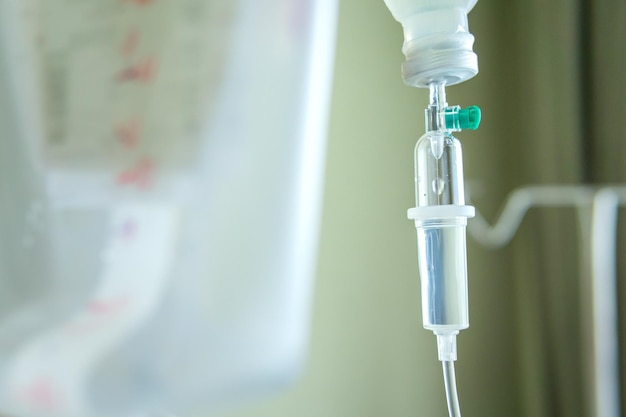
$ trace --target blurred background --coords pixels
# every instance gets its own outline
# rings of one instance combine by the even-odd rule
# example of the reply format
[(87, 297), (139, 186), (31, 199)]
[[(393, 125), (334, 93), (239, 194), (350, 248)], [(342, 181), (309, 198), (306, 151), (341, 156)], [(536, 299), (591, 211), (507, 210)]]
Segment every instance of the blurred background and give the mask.
[[(306, 72), (309, 64), (319, 63), (309, 32), (314, 1), (224, 2), (135, 0), (76, 2), (72, 0), (0, 2), (1, 68), (14, 70), (0, 81), (5, 111), (1, 113), (0, 176), (2, 319), (0, 326), (0, 407), (10, 415), (61, 417), (96, 415), (82, 410), (84, 395), (93, 411), (106, 402), (109, 417), (127, 400), (127, 411), (162, 409), (163, 402), (189, 407), (207, 406), (190, 417), (395, 417), (448, 415), (435, 337), (423, 329), (414, 227), (405, 214), (414, 205), (413, 148), (423, 131), (427, 91), (404, 86), (401, 76), (403, 31), (381, 0), (340, 0), (318, 261), (313, 260), (323, 143), (316, 134), (324, 116), (322, 81), (305, 91), (319, 71)], [(449, 105), (480, 105), (484, 119), (479, 131), (458, 133), (464, 149), (465, 180), (473, 204), (488, 221), (495, 222), (509, 193), (525, 185), (620, 185), (626, 183), (626, 145), (619, 126), (626, 112), (626, 0), (480, 0), (469, 17), (481, 71), (475, 78), (446, 90)], [(589, 249), (591, 207), (532, 208), (509, 245), (488, 250), (468, 235), (470, 327), (458, 337), (457, 374), (461, 408), (464, 416), (609, 417), (595, 412), (591, 321), (592, 279)], [(626, 319), (626, 222), (623, 209), (617, 229), (617, 286), (611, 295), (617, 300), (619, 352), (625, 351)], [(145, 300), (140, 329), (116, 326), (116, 313)], [(39, 145), (61, 150), (44, 156), (62, 168), (49, 178), (40, 163)], [(45, 102), (39, 100), (35, 56), (47, 64)], [(64, 158), (64, 128), (75, 151), (95, 158)], [(626, 361), (619, 366), (622, 410), (626, 410)], [(97, 350), (98, 330), (112, 331), (109, 349)], [(76, 351), (98, 377), (85, 382)], [(48, 110), (45, 133), (38, 119), (21, 110)], [(314, 297), (309, 297), (310, 266), (316, 264)], [(223, 28), (234, 22), (247, 30), (236, 35)], [(143, 116), (151, 141), (140, 141)], [(117, 285), (112, 293), (98, 290), (100, 283)], [(160, 67), (151, 53), (167, 51)], [(128, 82), (157, 84), (153, 92)], [(308, 93), (319, 98), (310, 108), (305, 102)], [(84, 333), (63, 333), (77, 323)], [(312, 300), (311, 338), (306, 325)], [(233, 44), (237, 53), (220, 64)], [(139, 9), (154, 6), (143, 21)], [(204, 116), (214, 101), (216, 113)], [(67, 116), (70, 126), (55, 123)], [(246, 404), (230, 407), (243, 396)], [(16, 35), (28, 31), (28, 42)], [(10, 407), (15, 401), (31, 408)]]
[[(333, 416), (354, 417), (447, 416), (442, 379), (434, 335), (422, 329), (414, 227), (406, 218), (406, 209), (413, 206), (413, 146), (423, 131), (423, 110), (428, 102), (426, 92), (404, 86), (400, 77), (402, 31), (381, 0), (341, 0), (340, 5), (323, 215), (309, 360), (302, 377), (281, 394), (219, 417)], [(626, 54), (622, 53), (626, 35), (626, 1), (599, 0), (512, 1), (480, 0), (470, 15), (470, 30), (475, 36), (480, 72), (476, 78), (447, 90), (449, 104), (480, 105), (484, 120), (478, 131), (458, 133), (464, 148), (465, 177), (478, 210), (493, 222), (509, 191), (527, 184), (614, 184), (626, 181), (626, 146), (619, 127), (626, 109)], [(468, 236), (471, 329), (460, 334), (457, 374), (461, 408), (465, 416), (593, 416), (585, 376), (586, 304), (590, 299), (584, 284), (588, 276), (582, 261), (578, 217), (575, 208), (531, 209), (510, 245), (500, 250), (484, 249)], [(619, 268), (620, 344), (623, 353), (626, 328), (624, 269), (624, 218), (622, 210), (618, 249)], [(620, 385), (626, 386), (623, 360)]]

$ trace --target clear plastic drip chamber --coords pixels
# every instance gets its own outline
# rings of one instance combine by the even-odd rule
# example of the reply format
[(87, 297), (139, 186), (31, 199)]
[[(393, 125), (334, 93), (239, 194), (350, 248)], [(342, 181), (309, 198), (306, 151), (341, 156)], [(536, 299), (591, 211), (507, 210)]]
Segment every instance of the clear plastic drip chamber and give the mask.
[(384, 0), (387, 6), (393, 15), (402, 25), (404, 32), (404, 40), (403, 49), (406, 59), (402, 67), (403, 79), (409, 86), (426, 87), (432, 83), (444, 83), (448, 85), (454, 85), (469, 79), (478, 74), (478, 64), (477, 57), (473, 50), (474, 37), (469, 31), (467, 15), (475, 5), (477, 0), (441, 0), (437, 1), (427, 0)]
[(415, 185), (416, 207), (422, 207), (446, 205), (454, 205), (461, 206), (465, 204), (462, 153), (461, 142), (453, 136), (451, 132), (463, 129), (476, 129), (480, 121), (480, 111), (475, 105), (464, 110), (457, 106), (448, 107), (445, 92), (445, 86), (438, 84), (430, 84), (430, 103), (425, 112), (425, 120), (426, 132), (417, 142), (414, 151)]
[(415, 175), (416, 207), (442, 205), (465, 205), (461, 143), (451, 135), (440, 132), (427, 132), (417, 143), (415, 149)]
[(444, 85), (432, 84), (430, 88), (430, 104), (425, 112), (426, 132), (418, 141), (414, 149), (416, 207), (409, 211), (409, 218), (415, 221), (417, 232), (417, 245), (422, 298), (423, 326), (439, 335), (452, 335), (469, 326), (469, 320), (465, 229), (468, 217), (472, 217), (474, 213), (473, 207), (465, 205), (462, 154), (461, 143), (450, 133), (463, 127), (476, 128), (480, 119), (480, 112), (478, 108), (461, 109), (457, 106), (447, 107)]
[(416, 208), (413, 212), (417, 234), (417, 245), (422, 298), (422, 314), (424, 327), (437, 333), (446, 334), (469, 327), (465, 229), (468, 217), (472, 215), (471, 208), (465, 205), (461, 146), (459, 141), (451, 135), (440, 132), (428, 132), (418, 142), (415, 148), (415, 156)]
[(468, 218), (461, 216), (452, 217), (416, 220), (418, 260), (422, 299), (422, 315), (424, 328), (431, 330), (438, 334), (450, 334), (469, 327), (469, 319), (465, 229)]

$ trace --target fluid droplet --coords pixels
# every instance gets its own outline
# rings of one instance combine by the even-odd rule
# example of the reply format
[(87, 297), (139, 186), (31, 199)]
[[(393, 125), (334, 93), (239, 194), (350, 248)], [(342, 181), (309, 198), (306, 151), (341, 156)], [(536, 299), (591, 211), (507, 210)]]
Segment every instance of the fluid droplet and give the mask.
[(432, 181), (432, 186), (433, 192), (437, 194), (437, 195), (441, 195), (443, 193), (445, 186), (445, 182), (442, 178), (437, 178)]

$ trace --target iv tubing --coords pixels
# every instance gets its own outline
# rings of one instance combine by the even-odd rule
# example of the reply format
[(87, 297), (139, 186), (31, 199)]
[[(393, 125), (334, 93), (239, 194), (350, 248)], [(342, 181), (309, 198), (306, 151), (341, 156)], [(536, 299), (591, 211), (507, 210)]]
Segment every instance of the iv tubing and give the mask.
[(455, 375), (454, 362), (457, 358), (456, 339), (457, 330), (456, 332), (445, 334), (436, 334), (437, 338), (438, 352), (438, 359), (442, 362), (445, 389), (448, 408), (450, 417), (459, 417), (461, 416), (456, 385), (456, 379)]
[(454, 365), (454, 361), (442, 361), (443, 372), (447, 403), (450, 417), (461, 417), (457, 391), (456, 384), (455, 370)]
[(429, 95), (430, 101), (426, 115), (426, 131), (441, 131), (445, 129), (445, 123), (442, 111), (447, 105), (446, 99), (445, 84), (439, 83), (431, 83), (429, 86)]

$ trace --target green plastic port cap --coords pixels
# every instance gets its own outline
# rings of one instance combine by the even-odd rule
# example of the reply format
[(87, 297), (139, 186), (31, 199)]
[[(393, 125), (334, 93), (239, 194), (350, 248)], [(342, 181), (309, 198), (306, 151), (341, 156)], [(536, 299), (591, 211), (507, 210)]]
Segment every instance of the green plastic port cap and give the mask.
[(481, 119), (481, 109), (477, 106), (469, 106), (469, 107), (459, 110), (459, 127), (463, 130), (475, 130), (479, 127)]

